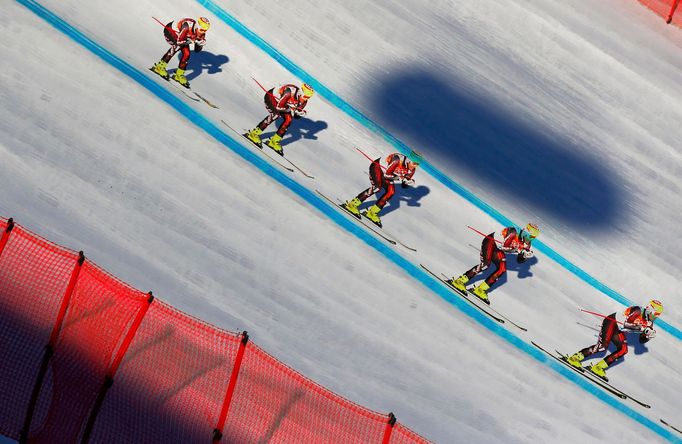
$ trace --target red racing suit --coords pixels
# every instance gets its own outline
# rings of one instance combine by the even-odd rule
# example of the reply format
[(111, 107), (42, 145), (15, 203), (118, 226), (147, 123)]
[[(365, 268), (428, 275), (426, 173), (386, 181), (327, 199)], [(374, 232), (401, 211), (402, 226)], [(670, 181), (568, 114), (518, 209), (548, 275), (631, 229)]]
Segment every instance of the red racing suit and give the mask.
[(303, 117), (306, 113), (304, 109), (307, 104), (308, 100), (298, 86), (291, 84), (286, 84), (267, 91), (264, 97), (265, 108), (271, 113), (258, 124), (258, 128), (264, 130), (278, 118), (282, 117), (283, 121), (276, 131), (278, 135), (283, 137), (291, 123), (293, 118), (298, 118)]
[(496, 241), (494, 231), (484, 238), (481, 245), (480, 258), (480, 262), (464, 274), (470, 279), (488, 268), (491, 263), (495, 265), (496, 269), (485, 281), (491, 287), (500, 277), (506, 273), (506, 258), (505, 253), (519, 253), (530, 250), (530, 243), (523, 242), (519, 237), (515, 227), (505, 227), (501, 232), (502, 239)]
[[(199, 32), (195, 20), (190, 18), (186, 18), (173, 22), (168, 23), (164, 28), (164, 36), (171, 48), (166, 52), (162, 58), (167, 64), (177, 52), (181, 50), (181, 59), (178, 66), (179, 69), (186, 69), (188, 63), (190, 58), (190, 44), (194, 43), (195, 52), (199, 52), (205, 44), (205, 33)], [(175, 27), (172, 25), (176, 23)]]
[(375, 204), (382, 209), (393, 196), (395, 191), (393, 180), (401, 180), (404, 186), (410, 183), (416, 170), (416, 165), (408, 160), (407, 157), (399, 153), (394, 153), (387, 156), (386, 161), (387, 165), (384, 173), (380, 158), (375, 160), (370, 164), (369, 170), (369, 174), (371, 186), (356, 196), (362, 203), (371, 196), (383, 189), (385, 191)]
[(604, 358), (608, 365), (627, 354), (628, 350), (627, 342), (625, 332), (619, 328), (619, 321), (628, 332), (640, 332), (639, 340), (642, 344), (649, 340), (643, 332), (645, 328), (652, 328), (654, 321), (649, 321), (644, 318), (642, 307), (636, 306), (631, 306), (625, 310), (622, 314), (612, 313), (603, 320), (597, 343), (591, 346), (585, 348), (580, 351), (586, 358), (595, 353), (606, 350), (611, 342), (616, 346), (616, 350), (612, 353)]

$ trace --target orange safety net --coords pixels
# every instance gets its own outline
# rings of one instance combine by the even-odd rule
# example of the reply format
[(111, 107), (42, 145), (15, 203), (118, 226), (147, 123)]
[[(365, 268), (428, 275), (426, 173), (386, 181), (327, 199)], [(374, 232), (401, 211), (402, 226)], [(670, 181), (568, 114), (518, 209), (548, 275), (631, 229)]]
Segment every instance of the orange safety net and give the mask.
[(661, 17), (667, 22), (674, 24), (678, 26), (682, 26), (682, 18), (680, 14), (676, 14), (680, 0), (638, 0), (644, 5)]
[(15, 224), (10, 232), (7, 219), (0, 218), (0, 354), (0, 434), (16, 440), (22, 436), (30, 443), (69, 443), (87, 442), (96, 443), (236, 443), (267, 442), (422, 443), (429, 442), (401, 424), (389, 422), (389, 416), (368, 410), (322, 387), (272, 357), (241, 334), (224, 331), (187, 315), (125, 284), (75, 252), (57, 246)]

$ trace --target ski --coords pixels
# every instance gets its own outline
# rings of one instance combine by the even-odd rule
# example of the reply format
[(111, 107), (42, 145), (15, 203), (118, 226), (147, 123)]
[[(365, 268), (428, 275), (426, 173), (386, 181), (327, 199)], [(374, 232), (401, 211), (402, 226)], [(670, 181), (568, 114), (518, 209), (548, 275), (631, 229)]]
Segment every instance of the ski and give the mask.
[(247, 138), (236, 130), (226, 122), (224, 120), (220, 120), (223, 124), (235, 133), (241, 138), (245, 138), (249, 146), (258, 148), (258, 151), (263, 155), (282, 168), (294, 174), (294, 169), (287, 166), (282, 163), (276, 158), (270, 155), (260, 147), (252, 142), (251, 140)]
[(682, 430), (670, 424), (664, 420), (662, 419), (660, 419), (660, 422), (665, 425), (682, 434)]
[[(526, 327), (521, 326), (505, 315), (496, 310), (489, 305), (487, 305), (485, 309), (490, 311), (516, 327), (523, 331), (528, 331)], [(462, 294), (461, 292), (449, 283), (449, 278), (445, 274), (441, 273), (443, 280), (452, 288)], [(473, 300), (479, 300), (479, 298), (468, 289), (468, 293), (472, 294), (475, 299)]]
[(468, 296), (460, 291), (456, 288), (451, 285), (446, 279), (442, 278), (423, 264), (420, 264), (421, 267), (430, 274), (448, 287), (448, 288), (468, 302), (473, 306), (491, 318), (500, 323), (505, 323), (505, 320), (488, 311), (483, 307), (478, 305), (475, 301), (471, 300)]
[(381, 226), (375, 223), (370, 219), (365, 216), (364, 213), (361, 213), (362, 221), (366, 220), (373, 225), (378, 228), (382, 230), (386, 235), (386, 236), (390, 237), (395, 240), (396, 243), (399, 244), (405, 248), (414, 252), (418, 250), (406, 244), (399, 240), (397, 236), (395, 236), (388, 232)]
[(566, 361), (563, 357), (564, 355), (560, 353), (561, 357), (560, 357), (549, 351), (544, 348), (532, 340), (530, 343), (548, 355), (572, 370), (581, 375), (586, 379), (601, 387), (603, 389), (622, 399), (627, 399), (627, 395), (621, 392), (620, 390), (613, 388), (608, 384), (600, 380), (593, 379), (587, 376), (585, 371), (583, 368), (579, 369), (573, 366)]
[[(605, 385), (609, 387), (614, 390), (618, 391), (632, 401), (646, 408), (650, 408), (652, 406), (634, 397), (620, 389), (616, 387), (606, 380), (591, 372), (589, 367), (582, 367), (583, 372), (587, 378)], [(557, 351), (561, 355), (563, 360), (567, 359), (567, 356)], [(568, 362), (566, 362), (569, 366)]]
[(536, 343), (532, 341), (530, 342), (538, 348), (583, 376), (592, 382), (622, 399), (628, 399), (646, 408), (650, 408), (652, 406), (632, 396), (600, 378), (600, 377), (594, 374), (586, 367), (582, 367), (579, 369), (568, 363), (566, 355), (556, 350), (555, 351), (559, 356), (556, 355), (548, 351)]
[(313, 179), (314, 179), (314, 176), (311, 175), (302, 169), (296, 164), (286, 157), (282, 156), (284, 160), (288, 162), (288, 163), (302, 174), (308, 178)]
[(181, 92), (185, 97), (193, 101), (198, 102), (200, 101), (200, 99), (191, 95), (183, 88), (178, 84), (174, 82), (170, 81), (170, 77), (167, 78), (162, 76), (156, 72), (153, 68), (149, 68), (150, 71), (161, 78), (165, 80), (170, 84), (177, 90)]
[(382, 233), (376, 228), (367, 224), (362, 222), (362, 220), (357, 218), (354, 214), (350, 213), (346, 208), (339, 203), (340, 202), (335, 201), (318, 190), (315, 190), (318, 194), (330, 203), (335, 206), (341, 209), (344, 214), (348, 215), (351, 219), (356, 221), (363, 226), (381, 238), (393, 245), (396, 245), (396, 241), (388, 237)]
[(219, 107), (211, 102), (206, 98), (199, 94), (198, 92), (191, 90), (196, 96), (210, 107), (215, 109), (219, 109)]

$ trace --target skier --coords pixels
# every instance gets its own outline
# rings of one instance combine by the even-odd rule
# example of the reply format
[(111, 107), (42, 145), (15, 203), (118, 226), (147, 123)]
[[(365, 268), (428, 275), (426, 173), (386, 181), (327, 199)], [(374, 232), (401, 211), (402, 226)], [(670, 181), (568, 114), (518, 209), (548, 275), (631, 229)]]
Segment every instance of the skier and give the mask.
[(449, 282), (452, 286), (464, 293), (467, 291), (466, 284), (469, 280), (489, 267), (492, 262), (496, 266), (496, 270), (484, 281), (474, 288), (472, 292), (486, 304), (490, 304), (487, 292), (490, 288), (500, 277), (506, 273), (506, 253), (516, 253), (518, 262), (523, 263), (532, 256), (531, 243), (539, 234), (539, 227), (533, 223), (529, 223), (519, 233), (515, 227), (507, 227), (501, 230), (502, 240), (496, 240), (494, 232), (484, 237), (481, 247), (479, 264), (457, 278), (452, 278)]
[(309, 99), (314, 95), (314, 89), (309, 85), (304, 83), (299, 87), (292, 84), (288, 84), (273, 88), (266, 92), (264, 98), (265, 107), (270, 114), (263, 119), (256, 127), (243, 135), (260, 148), (262, 144), (260, 136), (266, 128), (276, 120), (281, 117), (283, 120), (276, 132), (265, 144), (275, 151), (278, 155), (284, 156), (284, 151), (280, 144), (282, 139), (286, 133), (293, 119), (298, 119), (306, 115), (305, 108)]
[(400, 181), (403, 188), (406, 188), (414, 183), (413, 177), (420, 162), (421, 156), (413, 150), (408, 157), (399, 153), (392, 153), (386, 157), (386, 166), (384, 171), (379, 158), (375, 160), (370, 164), (369, 171), (369, 175), (371, 186), (357, 195), (355, 198), (342, 204), (343, 207), (358, 218), (360, 218), (361, 214), (358, 208), (365, 200), (383, 189), (384, 193), (371, 207), (362, 213), (367, 218), (380, 227), (382, 227), (379, 213), (393, 196), (395, 192), (393, 181)]
[[(628, 350), (625, 334), (630, 332), (639, 333), (639, 343), (645, 343), (654, 338), (656, 334), (652, 324), (663, 313), (663, 304), (658, 300), (651, 300), (644, 308), (637, 306), (631, 306), (621, 313), (613, 313), (604, 318), (596, 344), (587, 347), (566, 358), (569, 364), (581, 369), (581, 361), (595, 353), (607, 350), (611, 342), (616, 346), (617, 350), (595, 364), (589, 367), (590, 371), (604, 380), (608, 381), (605, 370), (612, 363), (626, 354)], [(619, 324), (623, 326), (623, 330), (619, 329)]]
[[(172, 79), (189, 89), (189, 82), (184, 74), (190, 58), (190, 44), (194, 43), (194, 52), (200, 52), (205, 44), (206, 33), (210, 26), (210, 22), (208, 18), (204, 17), (199, 17), (196, 21), (190, 18), (186, 18), (173, 22), (168, 23), (164, 28), (164, 35), (166, 40), (171, 47), (163, 56), (152, 68), (153, 71), (168, 81), (169, 75), (166, 70), (167, 64), (178, 51), (181, 51), (181, 58), (177, 68)], [(175, 22), (177, 31), (172, 27)]]

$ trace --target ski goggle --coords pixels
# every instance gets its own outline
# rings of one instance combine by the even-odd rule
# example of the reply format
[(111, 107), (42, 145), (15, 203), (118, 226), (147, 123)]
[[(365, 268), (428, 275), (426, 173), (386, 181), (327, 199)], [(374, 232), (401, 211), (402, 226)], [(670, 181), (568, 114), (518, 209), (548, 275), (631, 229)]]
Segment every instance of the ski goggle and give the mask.
[(537, 237), (539, 235), (540, 231), (537, 225), (533, 223), (528, 223), (525, 228), (526, 233), (533, 239)]
[(653, 320), (657, 318), (661, 315), (663, 311), (663, 307), (661, 302), (657, 300), (651, 300), (645, 308), (646, 317), (650, 320)]

